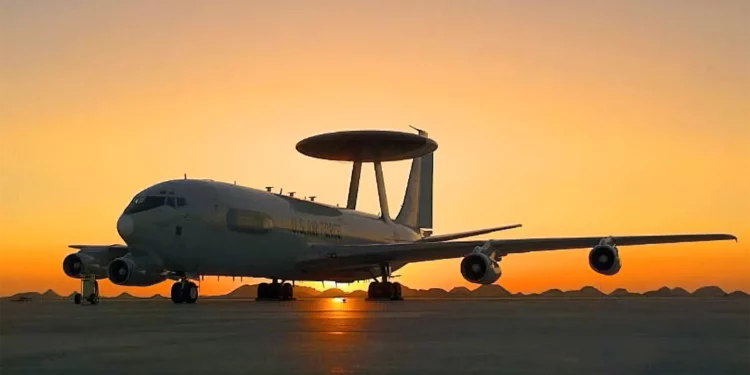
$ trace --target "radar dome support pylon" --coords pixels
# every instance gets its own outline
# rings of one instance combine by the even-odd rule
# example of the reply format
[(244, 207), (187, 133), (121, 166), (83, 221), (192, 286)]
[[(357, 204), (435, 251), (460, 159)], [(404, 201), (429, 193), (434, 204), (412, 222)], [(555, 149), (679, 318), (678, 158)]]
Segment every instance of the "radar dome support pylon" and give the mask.
[(354, 210), (356, 208), (361, 172), (362, 166), (362, 162), (358, 161), (354, 161), (352, 166), (352, 170), (349, 188), (347, 204), (346, 208)]
[(309, 137), (297, 143), (296, 148), (300, 153), (311, 157), (328, 160), (343, 161), (349, 161), (353, 162), (346, 209), (356, 209), (362, 166), (364, 162), (372, 162), (374, 167), (382, 220), (391, 221), (388, 205), (387, 196), (382, 168), (382, 163), (388, 161), (396, 161), (414, 159), (430, 154), (438, 148), (437, 143), (426, 136), (427, 132), (411, 127), (418, 131), (418, 135), (404, 132), (369, 130), (326, 133)]
[(374, 164), (375, 173), (381, 213), (381, 219), (388, 222), (391, 221), (387, 199), (387, 197), (383, 174), (381, 161), (375, 161)]

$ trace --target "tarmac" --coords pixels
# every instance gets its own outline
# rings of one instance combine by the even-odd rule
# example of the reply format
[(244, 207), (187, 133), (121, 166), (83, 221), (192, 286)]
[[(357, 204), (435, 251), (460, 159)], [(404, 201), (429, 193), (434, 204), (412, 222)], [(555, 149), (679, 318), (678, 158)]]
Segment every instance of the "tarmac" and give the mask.
[(167, 300), (104, 300), (97, 306), (77, 306), (68, 301), (0, 302), (0, 374), (30, 374), (422, 374), (750, 374), (750, 298), (529, 299), (484, 300), (410, 300), (399, 302), (336, 301), (329, 299), (282, 302), (260, 302), (240, 300), (200, 300), (194, 305), (175, 305)]

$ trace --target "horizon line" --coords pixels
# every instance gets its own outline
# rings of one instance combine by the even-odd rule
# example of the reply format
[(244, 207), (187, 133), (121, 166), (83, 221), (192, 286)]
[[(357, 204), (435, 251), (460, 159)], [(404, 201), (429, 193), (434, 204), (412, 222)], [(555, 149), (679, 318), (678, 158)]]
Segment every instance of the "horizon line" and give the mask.
[[(680, 288), (691, 295), (699, 290), (709, 288), (717, 288), (727, 295), (737, 292), (741, 292), (750, 295), (750, 292), (743, 289), (736, 289), (731, 291), (727, 291), (717, 285), (703, 285), (691, 291), (688, 289), (680, 286), (670, 287), (666, 285), (653, 289), (647, 290), (643, 292), (634, 292), (624, 287), (616, 287), (611, 292), (607, 293), (591, 285), (586, 285), (576, 289), (569, 289), (565, 290), (558, 288), (552, 288), (539, 292), (523, 293), (525, 292), (513, 292), (499, 284), (494, 284), (480, 285), (472, 290), (465, 286), (457, 286), (447, 289), (436, 287), (424, 289), (412, 288), (402, 284), (404, 288), (419, 292), (427, 292), (431, 290), (440, 290), (449, 293), (454, 290), (463, 288), (471, 292), (476, 291), (483, 287), (499, 287), (514, 296), (529, 296), (540, 295), (552, 291), (559, 291), (563, 293), (582, 291), (584, 289), (590, 288), (601, 293), (606, 296), (609, 296), (616, 291), (621, 290), (633, 294), (643, 295), (647, 293), (659, 291), (666, 288), (672, 291)], [(66, 294), (60, 294), (51, 287), (43, 291), (22, 291), (7, 295), (0, 295), (0, 298), (7, 298), (19, 295), (35, 293), (42, 295), (51, 291), (61, 297), (67, 297), (77, 292), (75, 289), (71, 292)], [(218, 297), (227, 296), (236, 291), (244, 287), (251, 287), (259, 285), (260, 283), (255, 284), (243, 284), (223, 294), (207, 294), (203, 297)], [(297, 287), (309, 288), (322, 293), (333, 290), (338, 290), (346, 294), (354, 293), (359, 291), (364, 292), (364, 290), (359, 290), (345, 291), (336, 287), (321, 290), (310, 286), (301, 285)], [(159, 293), (155, 293), (149, 296), (143, 297), (139, 297), (127, 291), (123, 291), (119, 293), (110, 295), (102, 294), (102, 298), (115, 297), (125, 294), (138, 298), (149, 298), (157, 295), (164, 296)]]

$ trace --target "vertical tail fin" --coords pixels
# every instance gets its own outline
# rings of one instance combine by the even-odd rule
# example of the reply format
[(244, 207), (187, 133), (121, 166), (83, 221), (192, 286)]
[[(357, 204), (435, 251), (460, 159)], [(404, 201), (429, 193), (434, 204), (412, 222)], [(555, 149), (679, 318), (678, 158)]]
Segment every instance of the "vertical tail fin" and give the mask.
[[(423, 229), (432, 229), (433, 224), (432, 219), (433, 193), (433, 153), (421, 157), (413, 159), (405, 194), (401, 209), (394, 222), (411, 227), (416, 231)], [(420, 136), (427, 136), (427, 132), (417, 129)]]

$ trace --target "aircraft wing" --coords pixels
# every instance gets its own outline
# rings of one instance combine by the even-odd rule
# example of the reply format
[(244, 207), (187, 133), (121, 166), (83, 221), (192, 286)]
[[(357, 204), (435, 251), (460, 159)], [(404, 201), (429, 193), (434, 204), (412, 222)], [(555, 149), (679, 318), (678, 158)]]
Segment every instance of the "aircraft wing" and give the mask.
[(473, 248), (489, 244), (496, 254), (502, 256), (510, 254), (540, 251), (591, 248), (599, 244), (602, 239), (608, 239), (617, 246), (627, 246), (672, 243), (729, 240), (738, 240), (735, 236), (728, 234), (678, 234), (674, 235), (607, 236), (597, 237), (538, 238), (443, 242), (422, 242), (383, 244), (349, 245), (312, 245), (308, 253), (299, 261), (298, 266), (302, 269), (367, 267), (390, 262), (418, 262), (462, 257), (472, 252)]
[(494, 232), (517, 228), (523, 226), (520, 224), (514, 224), (512, 225), (508, 225), (464, 232), (440, 235), (436, 235), (423, 238), (417, 242), (442, 242), (457, 239), (475, 236)]
[(119, 254), (119, 256), (125, 255), (129, 250), (128, 246), (119, 244), (103, 245), (80, 245), (76, 244), (74, 245), (68, 245), (69, 248), (77, 249), (81, 252), (88, 253), (112, 253)]
[(116, 244), (106, 245), (81, 245), (76, 244), (72, 245), (67, 246), (70, 248), (82, 250), (87, 249), (106, 249), (110, 250), (117, 249), (128, 249), (127, 245)]

